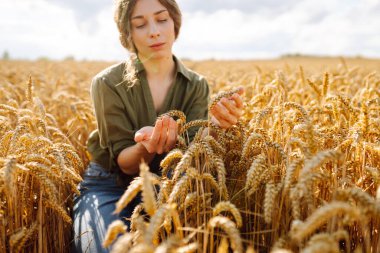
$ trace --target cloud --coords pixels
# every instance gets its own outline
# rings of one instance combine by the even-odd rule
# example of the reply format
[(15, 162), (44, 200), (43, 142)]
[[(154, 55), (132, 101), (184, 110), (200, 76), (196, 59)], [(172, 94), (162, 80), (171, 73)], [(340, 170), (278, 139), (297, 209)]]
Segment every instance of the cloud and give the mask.
[(112, 1), (106, 0), (79, 0), (81, 1), (73, 0), (44, 0), (46, 3), (51, 4), (66, 10), (72, 12), (76, 22), (81, 32), (85, 33), (94, 34), (96, 31), (99, 25), (97, 17), (101, 12), (108, 9), (113, 6)]
[(75, 0), (45, 0), (46, 3), (54, 4), (61, 7), (72, 10), (73, 11), (76, 18), (80, 21), (86, 20), (88, 19), (92, 19), (100, 12), (105, 9), (107, 9), (112, 5), (112, 1), (106, 0), (108, 1), (102, 0), (83, 0), (79, 1)]
[(282, 1), (276, 0), (208, 0), (206, 5), (204, 0), (178, 0), (178, 3), (181, 9), (185, 12), (201, 12), (212, 13), (217, 12), (221, 10), (237, 10), (241, 12), (250, 14), (259, 13), (274, 14), (285, 11), (293, 7), (299, 1), (293, 0)]
[[(339, 0), (305, 0), (301, 1), (253, 0), (208, 0), (206, 5), (202, 0), (177, 0), (183, 12), (183, 24), (179, 38), (175, 44), (174, 51), (177, 56), (198, 59), (210, 58), (223, 59), (276, 57), (288, 53), (318, 54), (380, 57), (380, 34), (377, 30), (380, 26), (380, 0), (347, 0), (343, 2)], [(4, 35), (0, 41), (0, 51), (9, 50), (11, 57), (34, 59), (44, 55), (58, 60), (70, 54), (78, 59), (91, 59), (120, 60), (125, 58), (127, 54), (118, 41), (118, 34), (113, 19), (113, 1), (107, 0), (1, 0), (0, 5), (0, 33)]]
[(31, 1), (21, 0), (17, 0), (13, 2), (9, 1), (0, 3), (0, 33), (5, 34), (0, 43), (0, 50), (7, 50), (11, 57), (35, 59), (39, 57), (44, 56), (54, 59), (61, 59), (67, 56), (73, 56), (78, 59), (103, 59), (108, 60), (125, 58), (127, 54), (120, 45), (116, 27), (113, 22), (112, 5), (97, 12), (91, 18), (91, 22), (96, 23), (96, 28), (93, 33), (89, 31), (90, 27), (86, 26), (86, 22), (79, 23), (73, 10), (42, 0), (35, 0)]
[(202, 11), (185, 13), (183, 30), (176, 49), (179, 53), (189, 57), (193, 55), (200, 55), (215, 58), (251, 58), (276, 57), (283, 54), (294, 53), (329, 55), (346, 55), (353, 56), (360, 55), (376, 57), (380, 57), (380, 44), (375, 44), (380, 40), (380, 35), (377, 31), (380, 26), (380, 17), (372, 10), (380, 7), (376, 0), (366, 0), (362, 2), (348, 1), (343, 4), (337, 0), (322, 0), (318, 3), (312, 0), (303, 0), (285, 11), (272, 15), (263, 14), (263, 12), (254, 13), (238, 10), (226, 10), (222, 9), (209, 13)]

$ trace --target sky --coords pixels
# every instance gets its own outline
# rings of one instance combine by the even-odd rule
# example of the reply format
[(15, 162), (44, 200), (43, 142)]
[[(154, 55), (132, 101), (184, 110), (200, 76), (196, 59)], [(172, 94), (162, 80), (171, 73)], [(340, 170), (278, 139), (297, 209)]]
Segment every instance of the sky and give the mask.
[[(180, 35), (173, 48), (175, 56), (196, 60), (211, 59), (257, 59), (274, 58), (289, 54), (301, 54), (327, 56), (343, 56), (380, 58), (380, 0), (209, 0), (177, 0), (183, 15), (183, 20)], [(118, 33), (113, 18), (113, 0), (0, 0), (0, 57), (6, 50), (12, 58), (34, 60), (43, 57), (59, 60), (68, 57), (73, 57), (78, 60), (95, 60), (118, 61), (128, 57), (128, 53), (119, 42)]]

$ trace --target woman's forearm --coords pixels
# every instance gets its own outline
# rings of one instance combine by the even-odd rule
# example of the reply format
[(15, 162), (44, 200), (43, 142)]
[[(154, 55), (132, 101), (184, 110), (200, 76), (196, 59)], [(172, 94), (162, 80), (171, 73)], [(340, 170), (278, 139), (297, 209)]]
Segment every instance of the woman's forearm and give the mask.
[(117, 162), (122, 171), (126, 174), (131, 175), (135, 175), (139, 173), (139, 166), (142, 160), (143, 160), (148, 164), (152, 161), (155, 155), (155, 153), (148, 153), (148, 152), (144, 146), (140, 143), (136, 143), (135, 145), (129, 147), (122, 150), (117, 158)]

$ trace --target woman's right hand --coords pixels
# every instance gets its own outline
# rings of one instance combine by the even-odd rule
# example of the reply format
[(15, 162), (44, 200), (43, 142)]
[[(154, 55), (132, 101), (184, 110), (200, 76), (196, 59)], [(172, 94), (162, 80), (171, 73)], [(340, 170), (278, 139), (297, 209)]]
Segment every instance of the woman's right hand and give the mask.
[(177, 139), (178, 132), (178, 128), (177, 124), (174, 119), (168, 116), (163, 116), (161, 119), (157, 120), (154, 127), (148, 126), (142, 128), (136, 132), (134, 139), (137, 143), (141, 143), (146, 149), (150, 153), (154, 153), (161, 154), (165, 152), (168, 152), (175, 147)]

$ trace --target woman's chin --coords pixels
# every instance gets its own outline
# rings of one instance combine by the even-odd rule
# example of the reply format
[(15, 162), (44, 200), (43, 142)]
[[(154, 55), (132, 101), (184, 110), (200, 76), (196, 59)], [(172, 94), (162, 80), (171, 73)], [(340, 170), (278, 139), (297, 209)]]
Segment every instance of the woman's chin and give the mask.
[(152, 54), (152, 58), (158, 60), (166, 59), (171, 57), (171, 53), (170, 53), (166, 51), (156, 51), (158, 52), (153, 52)]
[(139, 54), (139, 57), (148, 60), (161, 60), (173, 57), (171, 52), (163, 51), (154, 51), (156, 52), (151, 52), (148, 54)]

